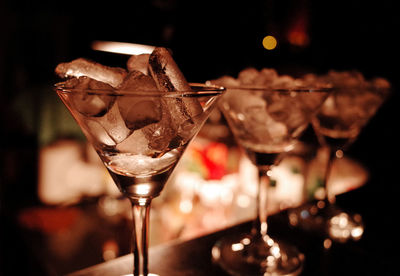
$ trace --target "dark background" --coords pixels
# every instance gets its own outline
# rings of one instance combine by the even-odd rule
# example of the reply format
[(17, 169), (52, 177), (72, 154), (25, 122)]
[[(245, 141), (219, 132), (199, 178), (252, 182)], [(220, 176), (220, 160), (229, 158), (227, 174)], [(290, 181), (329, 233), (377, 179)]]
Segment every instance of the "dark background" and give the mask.
[[(226, 74), (235, 75), (247, 66), (276, 68), (278, 72), (296, 75), (308, 72), (323, 73), (330, 69), (341, 70), (359, 70), (367, 77), (380, 76), (389, 79), (393, 86), (392, 95), (371, 121), (351, 148), (348, 154), (368, 168), (371, 174), (369, 182), (354, 195), (346, 206), (362, 212), (369, 228), (367, 234), (377, 241), (369, 249), (388, 253), (383, 265), (390, 268), (400, 255), (395, 250), (398, 246), (399, 234), (395, 227), (399, 218), (398, 141), (399, 111), (398, 80), (399, 43), (397, 38), (400, 26), (395, 1), (384, 0), (376, 1), (348, 0), (327, 1), (309, 0), (222, 1), (186, 1), (180, 0), (124, 1), (115, 0), (110, 2), (64, 1), (11, 1), (1, 0), (0, 5), (0, 106), (1, 122), (0, 183), (1, 245), (0, 274), (8, 275), (10, 267), (17, 267), (20, 259), (29, 259), (18, 236), (18, 228), (15, 223), (15, 216), (21, 208), (39, 204), (36, 193), (38, 147), (42, 144), (37, 134), (40, 124), (41, 99), (51, 92), (51, 87), (57, 80), (53, 72), (56, 64), (80, 57), (90, 58), (107, 65), (124, 67), (128, 56), (92, 51), (90, 45), (95, 40), (128, 42), (168, 47), (172, 50), (176, 61), (189, 81), (200, 82)], [(287, 39), (287, 34), (298, 23), (297, 18), (305, 19), (309, 43), (304, 46), (292, 45)], [(278, 48), (268, 52), (262, 46), (263, 37), (270, 34), (278, 38)], [(18, 104), (21, 97), (29, 97), (29, 105)]]

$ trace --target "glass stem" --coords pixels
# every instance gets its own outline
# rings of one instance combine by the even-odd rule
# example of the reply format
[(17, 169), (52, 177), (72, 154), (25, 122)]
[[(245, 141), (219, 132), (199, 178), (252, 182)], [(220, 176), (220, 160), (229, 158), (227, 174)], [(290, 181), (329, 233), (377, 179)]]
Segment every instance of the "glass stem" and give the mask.
[(325, 172), (324, 181), (323, 186), (324, 184), (325, 194), (325, 198), (324, 200), (326, 204), (331, 204), (335, 203), (335, 196), (331, 191), (328, 183), (331, 177), (333, 161), (335, 160), (336, 156), (336, 151), (329, 147), (327, 147), (328, 155)]
[(148, 249), (149, 215), (150, 208), (151, 202), (151, 198), (147, 198), (135, 199), (131, 198), (132, 208), (133, 221), (132, 242), (132, 249), (134, 256), (134, 276), (148, 276)]
[(253, 236), (257, 236), (266, 240), (265, 238), (269, 239), (267, 233), (268, 227), (267, 220), (268, 216), (267, 207), (268, 188), (270, 184), (270, 179), (268, 175), (270, 168), (268, 165), (268, 167), (258, 168), (259, 177), (258, 182), (257, 205), (257, 217), (253, 223), (252, 232)]

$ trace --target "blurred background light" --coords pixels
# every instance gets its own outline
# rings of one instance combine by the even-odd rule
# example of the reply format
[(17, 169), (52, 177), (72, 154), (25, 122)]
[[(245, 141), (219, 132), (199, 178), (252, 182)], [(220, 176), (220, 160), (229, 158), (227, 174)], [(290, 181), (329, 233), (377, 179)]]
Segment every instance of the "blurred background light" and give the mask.
[(115, 53), (130, 55), (149, 54), (152, 52), (155, 47), (153, 46), (140, 44), (130, 43), (119, 42), (105, 41), (94, 41), (91, 46), (93, 50), (108, 52)]
[(262, 42), (264, 48), (268, 50), (272, 50), (276, 48), (277, 44), (277, 41), (275, 37), (270, 35), (266, 36), (265, 36)]

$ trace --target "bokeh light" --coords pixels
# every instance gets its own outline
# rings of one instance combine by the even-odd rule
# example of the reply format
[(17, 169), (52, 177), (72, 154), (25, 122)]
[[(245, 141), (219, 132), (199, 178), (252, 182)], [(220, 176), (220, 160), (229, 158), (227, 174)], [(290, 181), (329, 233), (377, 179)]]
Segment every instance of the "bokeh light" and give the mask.
[(266, 36), (265, 36), (262, 42), (264, 48), (268, 50), (272, 50), (276, 48), (277, 44), (277, 41), (275, 37), (270, 35)]

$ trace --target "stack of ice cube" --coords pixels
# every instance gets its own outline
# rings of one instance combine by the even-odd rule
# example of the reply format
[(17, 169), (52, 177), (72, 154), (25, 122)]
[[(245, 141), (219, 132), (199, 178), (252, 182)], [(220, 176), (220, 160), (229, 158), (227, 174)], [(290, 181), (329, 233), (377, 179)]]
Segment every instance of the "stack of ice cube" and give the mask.
[(385, 79), (380, 77), (376, 77), (372, 79), (366, 79), (364, 75), (360, 72), (355, 70), (347, 71), (340, 71), (330, 70), (327, 74), (313, 77), (333, 84), (334, 92), (325, 102), (321, 109), (320, 113), (326, 116), (339, 118), (349, 125), (356, 124), (360, 127), (370, 118), (374, 115), (387, 96), (390, 90), (390, 83)]
[[(320, 88), (333, 88), (333, 91), (323, 105), (320, 112), (327, 116), (343, 117), (347, 122), (358, 121), (363, 122), (374, 114), (388, 94), (390, 83), (385, 79), (379, 77), (368, 81), (360, 71), (336, 71), (332, 70), (325, 74), (320, 75), (314, 74), (308, 74), (296, 79), (288, 75), (279, 75), (275, 69), (265, 68), (258, 70), (254, 68), (247, 68), (239, 72), (238, 77), (224, 76), (210, 82), (227, 87), (227, 92), (224, 97), (232, 102), (236, 101), (242, 110), (243, 117), (251, 118), (242, 128), (253, 129), (252, 135), (257, 134), (257, 128), (251, 125), (262, 119), (271, 131), (269, 132), (282, 137), (305, 121), (304, 115), (310, 117), (315, 111), (315, 105), (321, 102), (317, 93), (313, 98), (307, 93), (298, 93), (293, 101), (279, 101), (280, 93), (259, 93), (255, 90), (249, 90), (241, 96), (238, 92), (234, 95), (229, 93), (230, 88), (256, 88), (276, 90), (305, 90), (309, 89), (316, 90)], [(259, 133), (268, 133), (264, 128)], [(252, 117), (257, 113), (257, 119)], [(264, 100), (266, 104), (261, 104)]]
[[(181, 91), (190, 92), (191, 88), (167, 49), (159, 46), (150, 54), (135, 55), (130, 57), (127, 63), (127, 70), (122, 68), (110, 67), (82, 58), (58, 65), (55, 70), (57, 75), (68, 80), (62, 83), (64, 88), (85, 92), (72, 96), (73, 108), (80, 114), (78, 119), (83, 127), (85, 133), (95, 146), (106, 147), (113, 147), (122, 152), (155, 156), (169, 149), (177, 147), (185, 143), (190, 139), (195, 123), (196, 117), (204, 111), (196, 98), (184, 97), (186, 98), (150, 96), (155, 93)], [(141, 91), (143, 96), (121, 96), (124, 91)]]
[[(264, 141), (271, 141), (271, 143), (277, 143), (288, 138), (292, 133), (299, 132), (307, 125), (309, 115), (315, 108), (315, 104), (312, 104), (313, 98), (308, 95), (302, 98), (302, 93), (291, 93), (295, 90), (298, 90), (310, 85), (310, 81), (305, 79), (296, 79), (288, 75), (279, 75), (275, 69), (269, 68), (264, 68), (260, 70), (250, 67), (239, 72), (237, 78), (229, 76), (223, 76), (218, 79), (209, 82), (220, 85), (227, 87), (227, 92), (224, 96), (225, 101), (229, 101), (229, 104), (236, 113), (237, 118), (233, 118), (238, 125), (240, 123), (243, 134), (247, 136), (246, 140), (251, 140), (255, 143), (261, 143)], [(312, 87), (316, 88), (321, 87), (327, 87), (328, 85), (319, 80), (318, 81), (312, 80)], [(309, 110), (305, 110), (307, 107), (306, 101), (310, 101)], [(236, 90), (236, 93), (230, 93), (231, 90)], [(268, 89), (271, 93), (263, 93)], [(278, 93), (273, 90), (281, 91)], [(240, 87), (240, 91), (236, 89)]]

